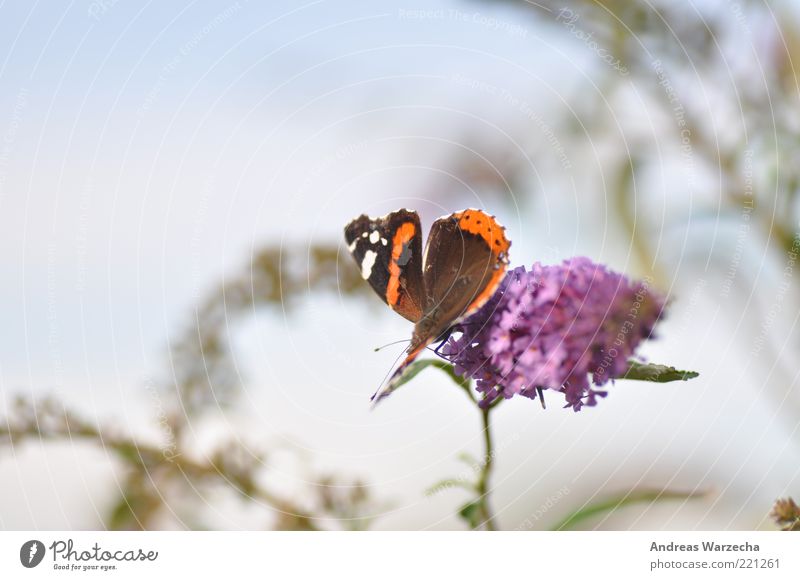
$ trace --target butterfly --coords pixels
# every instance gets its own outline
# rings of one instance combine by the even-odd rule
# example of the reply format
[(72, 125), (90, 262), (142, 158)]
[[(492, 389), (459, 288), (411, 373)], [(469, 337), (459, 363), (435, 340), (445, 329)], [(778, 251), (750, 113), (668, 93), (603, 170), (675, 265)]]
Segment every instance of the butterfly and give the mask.
[(432, 224), (423, 253), (421, 224), (417, 212), (405, 208), (376, 219), (362, 215), (349, 222), (344, 230), (346, 243), (364, 278), (389, 307), (414, 324), (411, 340), (404, 359), (392, 376), (378, 400), (388, 395), (394, 388), (408, 366), (433, 342), (446, 340), (454, 327), (485, 304), (497, 289), (505, 274), (509, 261), (510, 241), (506, 238), (505, 229), (494, 217), (479, 209), (467, 209), (441, 217)]

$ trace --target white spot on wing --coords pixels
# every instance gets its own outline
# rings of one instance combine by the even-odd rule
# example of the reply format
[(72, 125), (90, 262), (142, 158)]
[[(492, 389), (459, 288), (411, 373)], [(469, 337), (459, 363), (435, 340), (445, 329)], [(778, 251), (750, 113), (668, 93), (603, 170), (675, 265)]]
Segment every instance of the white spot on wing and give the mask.
[(361, 266), (361, 270), (362, 278), (366, 280), (371, 276), (373, 266), (374, 266), (377, 257), (377, 253), (371, 250), (367, 250), (365, 254)]
[(349, 244), (348, 248), (351, 253), (355, 251), (357, 244), (358, 239), (354, 239), (352, 243), (350, 244)]
[(376, 244), (379, 240), (380, 239), (380, 235), (379, 231), (375, 230), (369, 235), (369, 240), (372, 244)]
[(386, 246), (388, 243), (387, 239), (385, 238), (381, 238), (380, 240), (383, 246)]
[(363, 238), (367, 238), (369, 235), (369, 233), (367, 232), (363, 232), (362, 235)]

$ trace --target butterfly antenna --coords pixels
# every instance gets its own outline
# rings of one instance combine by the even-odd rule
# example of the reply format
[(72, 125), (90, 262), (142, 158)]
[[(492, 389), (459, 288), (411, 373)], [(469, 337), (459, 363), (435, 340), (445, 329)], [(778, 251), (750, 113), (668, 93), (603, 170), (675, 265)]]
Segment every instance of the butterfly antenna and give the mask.
[[(394, 362), (376, 390), (370, 398), (370, 400), (376, 403), (381, 399), (383, 395), (375, 400), (381, 390), (385, 385), (390, 376), (392, 375), (400, 360), (405, 354), (405, 349), (397, 356)], [(406, 342), (404, 341), (397, 341), (400, 342)]]
[(404, 340), (400, 340), (396, 341), (374, 348), (374, 352), (378, 352), (383, 349), (387, 347), (406, 342), (410, 342), (410, 339), (402, 339)]

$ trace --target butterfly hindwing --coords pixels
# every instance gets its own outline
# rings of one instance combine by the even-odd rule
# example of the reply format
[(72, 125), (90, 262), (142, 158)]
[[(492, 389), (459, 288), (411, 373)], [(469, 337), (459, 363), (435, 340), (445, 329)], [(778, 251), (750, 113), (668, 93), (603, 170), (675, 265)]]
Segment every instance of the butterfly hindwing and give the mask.
[(382, 299), (394, 310), (412, 322), (418, 322), (422, 317), (425, 292), (423, 283), (422, 264), (422, 236), (419, 217), (416, 212), (403, 209), (374, 220), (363, 214), (350, 222), (345, 228), (345, 239), (349, 250), (360, 269), (362, 276)]
[(510, 243), (505, 235), (505, 228), (498, 223), (495, 218), (480, 210), (470, 209), (437, 219), (431, 229), (426, 245), (423, 279), (427, 292), (423, 317), (431, 320), (429, 332), (434, 340), (449, 328), (482, 306), (492, 295), (500, 284), (507, 268)]

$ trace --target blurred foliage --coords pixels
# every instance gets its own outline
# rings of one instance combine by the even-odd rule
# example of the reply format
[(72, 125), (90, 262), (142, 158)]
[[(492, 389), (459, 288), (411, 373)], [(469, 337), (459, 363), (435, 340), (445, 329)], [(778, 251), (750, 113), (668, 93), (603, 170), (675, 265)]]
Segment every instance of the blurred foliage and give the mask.
[[(169, 429), (179, 441), (184, 437), (188, 423), (197, 419), (210, 409), (233, 406), (240, 392), (241, 374), (235, 365), (230, 346), (230, 333), (235, 332), (236, 321), (266, 307), (278, 309), (286, 316), (309, 292), (331, 292), (338, 295), (351, 296), (370, 292), (355, 268), (339, 268), (340, 251), (336, 246), (312, 245), (307, 247), (265, 247), (256, 253), (248, 267), (239, 275), (213, 292), (196, 308), (193, 323), (170, 348), (170, 366), (175, 380), (161, 390), (174, 392), (172, 411), (168, 415)], [(256, 474), (263, 470), (261, 459), (233, 442), (215, 452), (206, 471), (196, 469), (184, 475), (192, 482), (198, 479), (231, 487), (245, 500), (261, 501), (275, 509), (280, 516), (277, 527), (281, 529), (316, 529), (318, 521), (330, 521), (336, 526), (352, 529), (369, 524), (367, 515), (375, 507), (366, 487), (359, 482), (339, 482), (335, 477), (324, 475), (307, 491), (313, 508), (305, 509), (256, 486)], [(141, 490), (138, 474), (132, 481), (132, 488)], [(306, 269), (298, 268), (296, 264), (306, 264)], [(121, 502), (127, 503), (127, 492)]]
[(213, 451), (202, 456), (182, 442), (167, 446), (144, 442), (119, 432), (111, 426), (100, 427), (80, 417), (54, 399), (48, 398), (36, 402), (18, 397), (14, 403), (0, 430), (0, 445), (17, 447), (28, 441), (68, 440), (72, 443), (84, 441), (97, 445), (117, 460), (122, 476), (120, 484), (122, 492), (116, 504), (111, 507), (104, 523), (108, 529), (119, 530), (162, 529), (166, 522), (196, 529), (205, 527), (198, 519), (199, 507), (218, 490), (226, 490), (246, 505), (254, 504), (271, 508), (277, 516), (274, 528), (286, 530), (316, 530), (326, 524), (326, 529), (361, 529), (367, 525), (376, 508), (365, 486), (359, 481), (345, 482), (327, 474), (308, 484), (300, 495), (311, 498), (310, 506), (302, 505), (268, 488), (263, 482), (267, 465), (265, 453), (256, 453), (237, 438), (218, 442)]
[(797, 505), (792, 498), (786, 498), (777, 500), (770, 514), (783, 531), (800, 531), (800, 506)]
[[(164, 439), (160, 443), (148, 443), (117, 431), (112, 423), (104, 427), (85, 420), (52, 398), (36, 401), (18, 398), (4, 420), (0, 420), (0, 446), (17, 446), (31, 440), (44, 441), (58, 440), (85, 441), (104, 449), (118, 461), (122, 475), (119, 498), (106, 517), (105, 525), (110, 529), (161, 529), (167, 522), (196, 529), (205, 527), (198, 515), (208, 496), (222, 489), (242, 502), (268, 507), (277, 517), (273, 526), (282, 530), (360, 529), (368, 525), (377, 507), (364, 483), (324, 473), (293, 494), (304, 498), (302, 503), (268, 488), (263, 482), (269, 474), (267, 450), (257, 452), (235, 435), (217, 442), (212, 450), (199, 454), (195, 448), (192, 424), (209, 411), (234, 404), (240, 389), (228, 338), (236, 320), (263, 306), (273, 306), (288, 311), (308, 292), (329, 291), (351, 296), (367, 290), (356, 268), (338, 269), (336, 248), (313, 246), (299, 251), (283, 248), (264, 248), (256, 255), (245, 273), (216, 290), (196, 309), (194, 323), (171, 348), (169, 361), (174, 381), (153, 392), (162, 408), (159, 427)], [(288, 269), (287, 264), (308, 263), (308, 271)]]
[[(590, 73), (601, 99), (584, 98), (574, 103), (576, 110), (564, 110), (564, 117), (551, 120), (563, 136), (572, 131), (575, 142), (614, 136), (623, 129), (626, 141), (602, 168), (611, 198), (616, 199), (614, 215), (629, 234), (641, 271), (665, 282), (652, 234), (664, 226), (640, 210), (643, 192), (636, 188), (648, 168), (661, 166), (666, 145), (688, 136), (694, 171), (718, 180), (719, 195), (717, 207), (709, 208), (698, 203), (693, 212), (699, 217), (712, 208), (722, 221), (740, 222), (744, 208), (753, 208), (753, 228), (779, 251), (796, 256), (800, 247), (800, 201), (800, 166), (795, 162), (800, 152), (800, 76), (794, 63), (800, 62), (800, 23), (789, 8), (746, 0), (725, 5), (691, 6), (662, 0), (654, 3), (588, 0), (529, 2), (525, 0), (483, 0), (489, 3), (517, 5), (537, 24), (555, 29), (573, 42), (602, 49), (625, 65), (626, 76), (597, 59), (598, 65)], [(616, 117), (610, 124), (606, 109), (625, 110), (633, 85), (653, 118), (658, 109), (668, 121), (657, 143), (635, 126), (653, 119)], [(718, 119), (709, 118), (709, 109), (720, 112)], [(518, 176), (506, 175), (507, 181), (522, 182)]]
[[(210, 406), (227, 406), (235, 400), (240, 390), (240, 375), (231, 358), (229, 333), (237, 320), (264, 307), (271, 307), (289, 315), (297, 303), (312, 292), (329, 292), (344, 296), (369, 295), (371, 291), (361, 278), (357, 268), (351, 267), (349, 256), (345, 256), (348, 268), (340, 268), (341, 252), (337, 246), (313, 245), (304, 248), (274, 247), (263, 247), (253, 258), (248, 268), (240, 275), (209, 295), (195, 310), (195, 318), (186, 330), (170, 348), (170, 366), (174, 374), (174, 382), (180, 407), (178, 415), (194, 416)], [(308, 268), (298, 269), (296, 264), (306, 264)]]
[(583, 506), (570, 514), (551, 529), (557, 531), (571, 529), (592, 518), (602, 515), (607, 517), (619, 509), (633, 504), (642, 503), (650, 504), (670, 500), (684, 500), (704, 498), (708, 496), (709, 492), (703, 491), (681, 492), (666, 490), (645, 490), (633, 490), (612, 498), (595, 503)]

